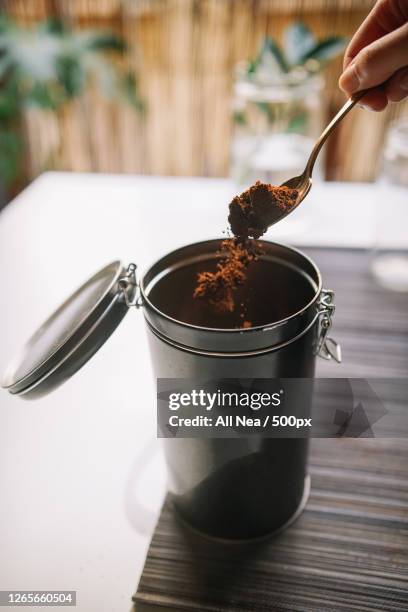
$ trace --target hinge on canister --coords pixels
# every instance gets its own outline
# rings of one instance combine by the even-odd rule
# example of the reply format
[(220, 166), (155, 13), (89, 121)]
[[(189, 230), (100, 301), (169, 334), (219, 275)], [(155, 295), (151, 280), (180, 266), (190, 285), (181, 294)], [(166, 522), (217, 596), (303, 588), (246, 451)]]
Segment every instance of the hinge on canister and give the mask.
[(332, 318), (335, 310), (334, 299), (334, 292), (331, 290), (322, 289), (322, 290), (319, 302), (319, 309), (320, 327), (319, 336), (317, 341), (316, 354), (326, 360), (334, 359), (337, 363), (341, 363), (341, 347), (334, 339), (328, 336), (328, 333), (332, 324)]
[(136, 275), (136, 264), (130, 263), (128, 267), (125, 275), (118, 280), (118, 286), (124, 298), (126, 304), (129, 308), (134, 307), (138, 308), (142, 306), (142, 301), (138, 292), (138, 285)]

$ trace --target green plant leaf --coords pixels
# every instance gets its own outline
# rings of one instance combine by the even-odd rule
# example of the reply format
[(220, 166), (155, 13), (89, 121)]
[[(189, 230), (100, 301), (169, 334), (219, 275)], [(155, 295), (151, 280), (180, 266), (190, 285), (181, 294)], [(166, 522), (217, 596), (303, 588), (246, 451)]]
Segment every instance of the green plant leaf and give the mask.
[(264, 64), (268, 62), (268, 59), (272, 56), (278, 65), (281, 71), (286, 72), (290, 69), (287, 61), (281, 49), (274, 40), (270, 37), (266, 37), (263, 43), (260, 55), (260, 63)]
[(260, 49), (256, 57), (248, 62), (247, 67), (247, 74), (253, 76), (259, 73), (263, 72), (269, 75), (279, 75), (289, 70), (288, 64), (280, 48), (271, 37), (265, 37), (262, 42)]
[(235, 111), (233, 114), (233, 120), (236, 125), (240, 125), (242, 126), (247, 124), (247, 120), (244, 112), (240, 111)]
[(306, 25), (300, 22), (296, 22), (286, 29), (284, 35), (284, 50), (287, 62), (291, 65), (295, 66), (302, 62), (302, 58), (306, 56), (313, 48), (315, 48), (317, 43), (315, 38), (312, 33)]
[(300, 113), (292, 117), (287, 125), (286, 132), (293, 133), (303, 133), (306, 126), (308, 117), (306, 112), (300, 112)]
[(19, 115), (21, 108), (21, 102), (19, 94), (18, 81), (17, 75), (13, 72), (7, 76), (0, 90), (0, 120), (10, 122), (8, 121), (13, 120)]
[(27, 105), (35, 106), (39, 108), (52, 110), (56, 110), (62, 101), (62, 99), (57, 96), (53, 90), (52, 86), (41, 82), (35, 82), (33, 86), (26, 96), (26, 101), (25, 101)]
[(97, 33), (95, 32), (93, 36), (91, 35), (88, 40), (87, 45), (88, 49), (96, 51), (113, 51), (121, 54), (125, 52), (127, 48), (126, 42), (121, 37), (111, 33), (106, 32), (104, 33)]
[(258, 64), (257, 59), (253, 60), (249, 60), (247, 64), (247, 73), (250, 75), (254, 74), (256, 72), (257, 64)]
[(320, 41), (301, 58), (302, 63), (306, 62), (309, 59), (314, 59), (321, 62), (326, 62), (333, 58), (344, 50), (348, 42), (347, 38), (343, 37), (332, 36)]
[(85, 76), (84, 71), (79, 59), (76, 57), (68, 55), (62, 55), (56, 59), (56, 68), (59, 82), (61, 85), (68, 99), (71, 99), (81, 94), (85, 84)]
[(6, 129), (0, 129), (0, 175), (6, 185), (10, 185), (15, 179), (18, 176), (20, 169), (22, 146), (21, 138), (13, 131)]
[(8, 18), (5, 14), (0, 14), (0, 34), (6, 32), (10, 29), (12, 24)]
[(7, 87), (0, 90), (0, 120), (2, 121), (14, 119), (16, 117), (17, 117), (20, 111), (20, 107), (19, 100), (16, 93), (12, 91), (10, 87)]
[(265, 115), (267, 119), (269, 124), (272, 124), (275, 120), (275, 118), (274, 105), (267, 102), (259, 101), (255, 103), (256, 107)]
[(62, 36), (68, 32), (69, 28), (63, 20), (56, 18), (49, 18), (44, 22), (39, 25), (39, 32), (45, 32), (53, 34), (58, 36)]
[(126, 72), (122, 77), (120, 85), (124, 98), (136, 109), (140, 112), (145, 112), (145, 105), (138, 92), (137, 80), (135, 74), (132, 72)]
[(0, 57), (0, 80), (2, 80), (6, 77), (6, 73), (12, 68), (12, 63), (10, 58), (6, 55), (2, 57)]

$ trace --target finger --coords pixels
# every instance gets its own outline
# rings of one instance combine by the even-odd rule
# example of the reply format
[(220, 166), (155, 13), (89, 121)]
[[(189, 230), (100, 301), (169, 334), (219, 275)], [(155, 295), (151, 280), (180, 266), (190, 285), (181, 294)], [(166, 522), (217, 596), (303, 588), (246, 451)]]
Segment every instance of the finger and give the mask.
[(397, 71), (388, 81), (385, 88), (385, 92), (387, 99), (391, 102), (398, 102), (402, 100), (408, 96), (408, 66)]
[(347, 48), (346, 49), (343, 62), (343, 70), (345, 70), (359, 52), (365, 47), (376, 40), (388, 33), (382, 28), (373, 15), (374, 8), (373, 10), (368, 16), (358, 29)]
[(366, 109), (374, 111), (380, 111), (384, 110), (387, 105), (388, 101), (387, 96), (384, 90), (380, 88), (376, 88), (371, 90), (361, 99), (358, 105)]
[(408, 22), (402, 26), (362, 49), (342, 74), (339, 80), (339, 85), (341, 89), (350, 95), (362, 89), (370, 88), (383, 83), (399, 69), (408, 65)]
[(406, 22), (408, 18), (408, 3), (402, 3), (397, 0), (379, 0), (375, 5), (354, 35), (346, 50), (343, 63), (343, 70), (347, 67), (355, 56), (365, 47), (390, 32), (394, 31)]

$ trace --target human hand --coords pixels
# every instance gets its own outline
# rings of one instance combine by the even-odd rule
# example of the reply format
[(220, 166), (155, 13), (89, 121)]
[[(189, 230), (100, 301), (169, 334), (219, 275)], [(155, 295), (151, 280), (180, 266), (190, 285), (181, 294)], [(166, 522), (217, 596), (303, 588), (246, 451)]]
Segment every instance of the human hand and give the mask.
[(339, 80), (339, 87), (350, 96), (360, 90), (373, 88), (373, 90), (365, 95), (359, 105), (381, 112), (389, 102), (398, 102), (408, 96), (408, 0), (378, 0), (373, 8), (353, 37), (345, 53), (343, 65), (343, 72)]

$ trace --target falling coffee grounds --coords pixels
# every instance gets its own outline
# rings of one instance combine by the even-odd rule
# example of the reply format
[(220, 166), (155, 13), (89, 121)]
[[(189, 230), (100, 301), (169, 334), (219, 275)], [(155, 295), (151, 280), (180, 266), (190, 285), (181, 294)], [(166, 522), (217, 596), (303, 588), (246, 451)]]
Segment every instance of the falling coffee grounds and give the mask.
[(233, 291), (246, 280), (246, 268), (258, 255), (253, 245), (248, 242), (246, 243), (241, 242), (236, 239), (226, 239), (221, 244), (221, 252), (222, 257), (218, 264), (214, 272), (206, 271), (198, 273), (197, 284), (194, 293), (194, 297), (206, 299), (216, 312), (222, 313), (229, 312), (233, 312), (235, 307)]
[[(234, 291), (245, 282), (247, 268), (251, 262), (255, 261), (262, 252), (257, 240), (269, 227), (287, 213), (290, 208), (295, 205), (298, 194), (298, 190), (285, 187), (277, 187), (258, 181), (247, 190), (232, 200), (229, 206), (229, 215), (228, 219), (234, 238), (224, 240), (221, 244), (221, 253), (222, 257), (217, 266), (215, 271), (205, 271), (198, 274), (197, 283), (194, 293), (195, 298), (205, 299), (217, 313), (233, 312), (235, 308)], [(251, 321), (245, 320), (240, 327), (248, 328), (252, 326)], [(241, 318), (245, 316), (242, 311)]]

